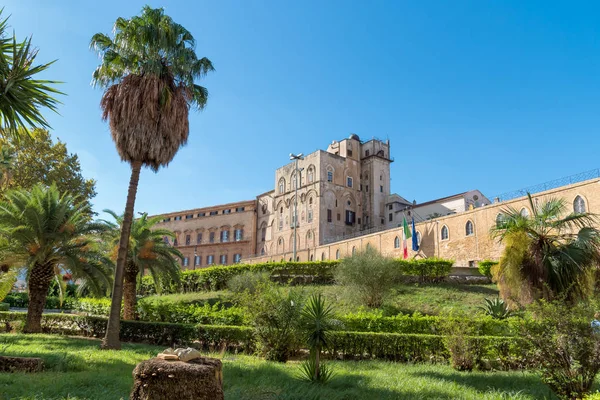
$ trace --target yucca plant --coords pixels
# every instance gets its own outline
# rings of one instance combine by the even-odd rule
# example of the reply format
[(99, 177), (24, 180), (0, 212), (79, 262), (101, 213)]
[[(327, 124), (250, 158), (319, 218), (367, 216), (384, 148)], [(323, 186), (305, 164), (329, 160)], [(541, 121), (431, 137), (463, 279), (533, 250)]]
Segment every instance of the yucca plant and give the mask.
[(490, 316), (495, 319), (505, 319), (512, 316), (513, 312), (509, 308), (505, 301), (498, 297), (493, 299), (486, 298), (484, 306), (479, 307), (479, 309), (483, 310), (485, 314)]

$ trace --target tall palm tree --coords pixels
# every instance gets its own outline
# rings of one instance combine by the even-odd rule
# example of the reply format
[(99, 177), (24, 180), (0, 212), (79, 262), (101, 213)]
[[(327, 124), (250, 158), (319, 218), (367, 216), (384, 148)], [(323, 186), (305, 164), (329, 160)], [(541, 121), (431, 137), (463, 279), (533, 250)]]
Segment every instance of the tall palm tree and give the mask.
[(0, 136), (17, 138), (27, 133), (26, 128), (35, 126), (49, 128), (49, 124), (42, 114), (40, 109), (45, 108), (55, 112), (59, 103), (53, 95), (62, 93), (51, 86), (59, 82), (54, 81), (35, 79), (36, 75), (48, 69), (55, 61), (44, 64), (34, 65), (38, 50), (31, 47), (31, 38), (27, 38), (21, 42), (17, 42), (15, 35), (9, 36), (5, 33), (8, 27), (8, 18), (0, 19)]
[(166, 166), (172, 160), (179, 148), (187, 142), (189, 127), (188, 115), (190, 107), (203, 108), (207, 102), (208, 91), (194, 82), (214, 70), (211, 61), (206, 58), (199, 59), (195, 53), (195, 40), (188, 31), (165, 14), (162, 8), (155, 9), (145, 6), (140, 16), (135, 16), (129, 19), (119, 18), (115, 21), (113, 38), (101, 33), (93, 35), (90, 46), (101, 56), (101, 63), (93, 74), (93, 84), (106, 89), (102, 98), (103, 119), (108, 120), (113, 140), (122, 160), (130, 163), (132, 170), (120, 237), (111, 307), (107, 329), (102, 348), (120, 349), (119, 319), (123, 286), (123, 275), (127, 257), (127, 248), (141, 166), (147, 166), (156, 172), (162, 166)]
[[(127, 260), (124, 272), (123, 295), (123, 319), (128, 320), (136, 319), (136, 292), (138, 276), (142, 277), (145, 271), (149, 271), (158, 290), (160, 290), (161, 282), (179, 281), (180, 268), (176, 258), (184, 259), (180, 251), (166, 242), (165, 238), (172, 238), (176, 237), (171, 230), (153, 228), (162, 219), (158, 217), (150, 218), (144, 212), (141, 217), (133, 220), (129, 240)], [(110, 210), (103, 210), (113, 217), (116, 222), (105, 221), (109, 227), (110, 243), (112, 247), (118, 248), (119, 239), (123, 217)]]
[(59, 193), (55, 186), (47, 187), (38, 185), (29, 190), (19, 190), (9, 191), (0, 202), (0, 264), (7, 265), (11, 268), (27, 268), (29, 303), (26, 322), (24, 330), (29, 333), (41, 333), (41, 318), (51, 280), (62, 270), (70, 271), (73, 279), (81, 279), (85, 281), (88, 289), (97, 294), (106, 294), (110, 285), (110, 274), (103, 262), (103, 257), (95, 248), (95, 234), (105, 229), (105, 224), (90, 222), (89, 217), (91, 211), (85, 202), (81, 202), (72, 195)]
[(520, 303), (527, 303), (539, 298), (550, 300), (557, 298), (573, 301), (584, 297), (589, 292), (594, 267), (600, 266), (600, 231), (595, 228), (598, 219), (594, 214), (568, 212), (566, 201), (554, 198), (539, 204), (535, 203), (528, 193), (529, 205), (533, 215), (527, 215), (512, 207), (504, 208), (496, 226), (492, 228), (492, 234), (505, 244), (505, 249), (499, 265), (498, 273), (499, 283), (505, 295), (512, 293)]

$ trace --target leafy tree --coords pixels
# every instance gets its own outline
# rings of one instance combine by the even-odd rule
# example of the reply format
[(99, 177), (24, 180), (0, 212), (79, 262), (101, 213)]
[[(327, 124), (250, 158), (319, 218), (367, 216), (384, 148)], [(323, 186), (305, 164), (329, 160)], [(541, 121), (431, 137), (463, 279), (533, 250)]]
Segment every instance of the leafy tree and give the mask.
[(8, 28), (8, 18), (0, 20), (0, 94), (0, 137), (16, 139), (22, 137), (23, 129), (36, 126), (49, 128), (48, 123), (40, 111), (44, 108), (54, 111), (59, 103), (52, 95), (63, 94), (51, 86), (57, 81), (34, 79), (38, 75), (47, 70), (55, 61), (46, 64), (34, 65), (39, 50), (31, 47), (31, 37), (18, 42), (14, 34), (10, 37), (6, 32)]
[(503, 217), (492, 230), (492, 234), (505, 244), (505, 249), (497, 270), (497, 278), (503, 297), (525, 304), (537, 299), (552, 300), (558, 298), (573, 301), (586, 297), (593, 287), (593, 270), (600, 264), (600, 233), (595, 227), (597, 220), (596, 216), (588, 213), (568, 213), (565, 201), (561, 199), (550, 199), (538, 205), (534, 203), (530, 195), (528, 195), (530, 207), (533, 211), (531, 216), (521, 215), (520, 211), (511, 207), (502, 210)]
[(88, 205), (69, 194), (61, 194), (55, 186), (48, 187), (37, 185), (29, 190), (21, 189), (8, 192), (0, 203), (0, 265), (8, 265), (11, 269), (25, 267), (27, 271), (29, 298), (28, 311), (24, 331), (30, 333), (41, 333), (41, 317), (50, 284), (55, 275), (66, 269), (72, 274), (72, 279), (84, 279), (87, 288), (97, 294), (105, 293), (110, 283), (110, 275), (106, 268), (103, 257), (95, 248), (94, 234), (106, 228), (103, 224), (89, 222), (90, 209)]
[(194, 83), (213, 69), (212, 63), (206, 58), (199, 59), (195, 52), (195, 40), (189, 31), (164, 14), (163, 8), (155, 9), (145, 6), (140, 16), (135, 16), (129, 19), (119, 18), (115, 21), (113, 38), (99, 32), (92, 37), (90, 45), (101, 56), (101, 63), (93, 74), (93, 83), (105, 89), (101, 104), (104, 119), (108, 120), (113, 140), (122, 160), (130, 163), (132, 169), (118, 250), (111, 309), (105, 338), (101, 347), (116, 349), (120, 348), (119, 335), (119, 319), (123, 286), (123, 277), (127, 256), (127, 250), (140, 171), (142, 166), (147, 166), (156, 172), (162, 166), (166, 166), (173, 159), (179, 148), (187, 142), (189, 131), (189, 107), (204, 108), (209, 94), (205, 88)]
[[(173, 239), (175, 237), (172, 231), (164, 229), (156, 229), (155, 225), (162, 219), (159, 217), (149, 218), (145, 212), (141, 217), (133, 220), (129, 240), (127, 260), (124, 273), (124, 284), (123, 299), (124, 303), (123, 318), (127, 320), (136, 319), (136, 296), (137, 278), (143, 276), (145, 271), (149, 271), (152, 276), (157, 292), (161, 292), (162, 282), (179, 282), (180, 268), (176, 258), (183, 259), (183, 255), (174, 247), (164, 240), (165, 237)], [(123, 217), (110, 210), (103, 210), (113, 217), (116, 223), (105, 221), (109, 228), (110, 245), (116, 250), (118, 246)]]
[(66, 144), (60, 141), (54, 143), (49, 132), (42, 129), (34, 129), (30, 137), (25, 137), (19, 141), (11, 140), (5, 140), (0, 155), (0, 170), (4, 179), (0, 180), (4, 189), (12, 189), (19, 188), (28, 189), (38, 184), (49, 186), (55, 184), (60, 193), (67, 193), (79, 197), (83, 200), (88, 201), (96, 195), (94, 179), (84, 179), (81, 170), (81, 166), (77, 155), (68, 152)]

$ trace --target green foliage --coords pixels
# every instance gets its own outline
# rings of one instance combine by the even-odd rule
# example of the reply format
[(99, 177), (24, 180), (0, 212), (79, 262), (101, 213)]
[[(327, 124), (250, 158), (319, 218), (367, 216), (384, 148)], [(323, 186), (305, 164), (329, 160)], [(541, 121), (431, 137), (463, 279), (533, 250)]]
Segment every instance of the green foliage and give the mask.
[(0, 311), (9, 311), (10, 307), (10, 305), (11, 304), (7, 303), (0, 302)]
[(396, 259), (395, 262), (399, 269), (398, 274), (410, 276), (418, 276), (421, 282), (440, 282), (450, 274), (454, 260), (449, 260), (434, 258), (428, 258), (426, 259)]
[(75, 304), (75, 310), (79, 312), (83, 313), (87, 315), (98, 316), (108, 316), (110, 311), (111, 302), (111, 298), (79, 298)]
[(241, 274), (235, 276), (230, 279), (227, 285), (229, 290), (234, 293), (241, 293), (247, 291), (252, 294), (256, 292), (260, 287), (266, 283), (270, 282), (270, 272), (256, 272), (248, 271)]
[(474, 327), (465, 317), (460, 318), (449, 318), (445, 321), (443, 330), (445, 334), (444, 342), (450, 354), (450, 360), (453, 368), (460, 371), (472, 371), (475, 367), (476, 360), (480, 357), (477, 353), (479, 349), (476, 342), (473, 337), (475, 333)]
[(498, 265), (499, 261), (489, 260), (483, 260), (479, 262), (478, 263), (478, 270), (480, 274), (489, 278), (492, 278), (492, 273), (491, 269), (496, 265)]
[(300, 379), (309, 382), (314, 383), (325, 384), (329, 383), (334, 376), (333, 368), (328, 365), (330, 364), (321, 363), (317, 364), (315, 356), (311, 355), (307, 360), (303, 361), (300, 365)]
[(535, 363), (540, 367), (542, 379), (561, 400), (578, 399), (589, 393), (597, 375), (600, 370), (600, 336), (590, 327), (590, 321), (595, 309), (588, 304), (567, 305), (563, 303), (556, 302), (552, 303), (539, 302), (530, 307), (536, 322), (522, 326), (522, 335), (533, 349), (531, 356)]
[(485, 298), (485, 305), (479, 308), (484, 311), (485, 314), (490, 316), (495, 319), (505, 319), (509, 317), (513, 314), (511, 310), (509, 310), (507, 303), (503, 300), (498, 297), (497, 298), (491, 299)]
[(376, 308), (382, 305), (385, 297), (393, 286), (399, 275), (398, 269), (394, 260), (388, 257), (383, 256), (376, 250), (367, 246), (366, 250), (360, 252), (350, 257), (343, 259), (335, 271), (335, 281), (339, 284), (347, 288), (347, 291), (350, 296), (368, 307)]
[[(71, 297), (67, 297), (62, 300), (62, 303), (59, 296), (47, 296), (46, 301), (44, 307), (46, 309), (58, 309), (69, 310), (76, 309), (77, 299)], [(12, 307), (21, 308), (27, 308), (29, 303), (29, 298), (28, 293), (23, 292), (19, 293), (10, 293), (5, 297), (4, 301)]]
[(10, 293), (14, 286), (17, 280), (18, 270), (16, 269), (11, 269), (6, 272), (0, 272), (0, 302)]

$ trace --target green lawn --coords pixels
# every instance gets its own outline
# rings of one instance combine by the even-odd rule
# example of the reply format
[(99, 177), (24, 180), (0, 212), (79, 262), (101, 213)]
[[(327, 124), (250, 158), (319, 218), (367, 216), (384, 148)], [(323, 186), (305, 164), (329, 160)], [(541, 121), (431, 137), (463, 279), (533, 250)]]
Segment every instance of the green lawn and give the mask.
[[(415, 365), (373, 361), (352, 362), (348, 361), (333, 363), (338, 376), (328, 385), (321, 387), (296, 380), (298, 366), (296, 362), (281, 364), (266, 362), (256, 357), (235, 355), (224, 355), (224, 391), (228, 400), (308, 400), (391, 399), (540, 399), (551, 398), (548, 390), (534, 374), (521, 372), (459, 373), (445, 365)], [(145, 345), (125, 344), (122, 351), (99, 351), (99, 341), (48, 335), (28, 335), (2, 334), (0, 338), (0, 354), (18, 356), (41, 356), (46, 362), (46, 372), (34, 374), (0, 374), (0, 399), (68, 399), (72, 400), (91, 399), (97, 400), (127, 398), (132, 384), (131, 373), (136, 363), (155, 355), (161, 348)]]
[[(418, 312), (429, 315), (433, 315), (458, 311), (468, 314), (479, 312), (478, 307), (484, 305), (484, 299), (498, 296), (498, 290), (496, 284), (484, 284), (472, 285), (449, 283), (438, 283), (436, 284), (405, 284), (395, 286), (383, 307), (385, 314), (394, 315), (400, 313), (409, 313)], [(213, 304), (218, 301), (226, 305), (231, 304), (231, 291), (223, 291), (149, 296), (146, 301), (166, 300), (176, 302), (201, 304), (206, 302)], [(336, 312), (342, 314), (359, 311), (360, 305), (351, 300), (344, 292), (342, 287), (335, 285), (311, 285), (304, 287), (308, 293), (321, 293), (335, 305)]]

